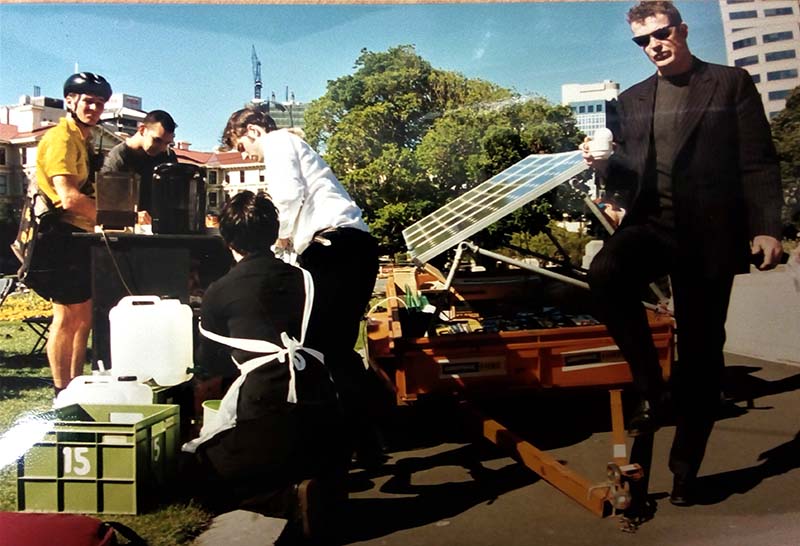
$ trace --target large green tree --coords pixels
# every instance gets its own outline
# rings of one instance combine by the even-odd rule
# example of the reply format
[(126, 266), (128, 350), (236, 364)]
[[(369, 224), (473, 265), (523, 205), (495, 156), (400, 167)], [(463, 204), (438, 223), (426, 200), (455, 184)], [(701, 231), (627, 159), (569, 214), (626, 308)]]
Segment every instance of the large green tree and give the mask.
[[(353, 73), (328, 82), (326, 94), (311, 104), (305, 114), (306, 132), (310, 143), (322, 150), (334, 171), (364, 211), (365, 217), (387, 252), (403, 251), (402, 229), (467, 190), (531, 153), (553, 152), (576, 148), (580, 137), (569, 109), (552, 105), (540, 98), (523, 100), (512, 91), (482, 80), (467, 78), (458, 73), (434, 68), (409, 45), (400, 45), (383, 52), (362, 51), (355, 63)], [(488, 231), (503, 234), (493, 239), (492, 244), (500, 244), (509, 230), (532, 225), (531, 214), (520, 212), (507, 224)]]
[(781, 163), (781, 172), (783, 184), (784, 202), (782, 217), (784, 224), (794, 226), (795, 230), (800, 229), (800, 87), (798, 85), (787, 99), (785, 109), (774, 118), (772, 122), (773, 137)]

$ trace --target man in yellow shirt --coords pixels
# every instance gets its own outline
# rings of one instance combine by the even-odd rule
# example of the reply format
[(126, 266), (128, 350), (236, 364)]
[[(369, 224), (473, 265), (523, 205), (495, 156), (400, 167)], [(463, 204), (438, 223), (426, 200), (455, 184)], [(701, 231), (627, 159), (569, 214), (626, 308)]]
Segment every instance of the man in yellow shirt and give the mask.
[(64, 93), (67, 115), (43, 137), (37, 149), (36, 175), (39, 194), (45, 197), (51, 207), (59, 211), (59, 219), (54, 229), (59, 242), (59, 258), (53, 269), (52, 281), (38, 292), (53, 302), (53, 320), (47, 345), (47, 353), (56, 393), (65, 388), (74, 377), (82, 374), (88, 338), (92, 323), (91, 278), (89, 250), (87, 246), (69, 236), (71, 232), (92, 231), (96, 220), (96, 206), (89, 174), (89, 150), (87, 145), (92, 129), (98, 122), (112, 91), (107, 81), (101, 76), (86, 72), (69, 76), (64, 85)]

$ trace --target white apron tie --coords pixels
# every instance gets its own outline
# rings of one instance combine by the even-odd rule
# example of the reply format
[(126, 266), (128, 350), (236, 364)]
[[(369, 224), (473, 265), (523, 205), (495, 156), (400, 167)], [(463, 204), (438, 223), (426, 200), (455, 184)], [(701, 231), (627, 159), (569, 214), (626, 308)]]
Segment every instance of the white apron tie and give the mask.
[(226, 337), (204, 329), (201, 324), (198, 329), (202, 335), (215, 342), (237, 349), (253, 353), (259, 353), (263, 356), (255, 357), (240, 364), (232, 357), (234, 363), (240, 371), (240, 375), (232, 384), (222, 399), (214, 426), (204, 423), (199, 437), (184, 444), (181, 449), (186, 452), (194, 453), (199, 445), (210, 439), (220, 432), (234, 428), (237, 421), (237, 408), (240, 388), (249, 373), (261, 366), (276, 360), (289, 366), (290, 375), (287, 402), (297, 404), (296, 383), (296, 370), (303, 371), (306, 366), (306, 360), (300, 351), (306, 352), (324, 364), (324, 355), (320, 352), (303, 346), (314, 297), (314, 284), (309, 272), (299, 267), (304, 276), (305, 300), (300, 340), (296, 340), (283, 331), (280, 335), (282, 346), (263, 340)]

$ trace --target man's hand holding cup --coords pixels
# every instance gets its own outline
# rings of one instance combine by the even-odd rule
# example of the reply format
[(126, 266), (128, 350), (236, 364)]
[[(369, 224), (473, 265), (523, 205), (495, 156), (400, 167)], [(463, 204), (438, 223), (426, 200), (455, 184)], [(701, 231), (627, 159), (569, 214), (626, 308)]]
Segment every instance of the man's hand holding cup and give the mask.
[(592, 137), (586, 137), (580, 148), (584, 160), (588, 166), (601, 171), (605, 171), (608, 160), (614, 152), (613, 134), (608, 128), (600, 128), (595, 131)]

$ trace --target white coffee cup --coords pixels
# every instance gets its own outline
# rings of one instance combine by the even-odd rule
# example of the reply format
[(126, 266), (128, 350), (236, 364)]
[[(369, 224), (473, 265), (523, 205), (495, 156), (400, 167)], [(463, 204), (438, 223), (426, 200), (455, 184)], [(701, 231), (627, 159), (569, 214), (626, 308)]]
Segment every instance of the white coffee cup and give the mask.
[(613, 153), (613, 134), (608, 128), (600, 128), (595, 131), (592, 138), (588, 143), (588, 150), (590, 154), (596, 160), (607, 160)]

